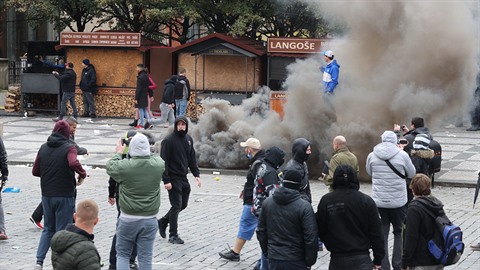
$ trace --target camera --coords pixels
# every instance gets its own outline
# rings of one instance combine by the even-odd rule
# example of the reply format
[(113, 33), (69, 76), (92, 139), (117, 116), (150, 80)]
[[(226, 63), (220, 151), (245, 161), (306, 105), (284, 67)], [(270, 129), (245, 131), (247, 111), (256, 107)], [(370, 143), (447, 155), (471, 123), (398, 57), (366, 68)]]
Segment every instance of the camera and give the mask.
[(405, 130), (406, 129), (406, 125), (402, 125), (401, 128), (401, 130)]
[(129, 138), (122, 138), (122, 143), (123, 145), (127, 145), (128, 147), (129, 143)]
[(408, 144), (408, 143), (407, 139), (400, 139), (399, 142), (399, 144), (406, 144), (404, 145)]

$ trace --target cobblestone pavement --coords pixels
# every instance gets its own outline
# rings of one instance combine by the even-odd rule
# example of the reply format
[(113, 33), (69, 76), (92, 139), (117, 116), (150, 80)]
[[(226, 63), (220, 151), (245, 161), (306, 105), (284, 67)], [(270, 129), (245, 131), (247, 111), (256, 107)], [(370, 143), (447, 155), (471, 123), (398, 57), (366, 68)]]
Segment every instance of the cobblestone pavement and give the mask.
[[(228, 244), (232, 245), (237, 232), (239, 218), (242, 208), (242, 201), (238, 198), (244, 179), (242, 172), (227, 175), (222, 170), (219, 181), (215, 180), (216, 175), (208, 174), (203, 170), (202, 178), (203, 186), (199, 188), (193, 186), (193, 179), (191, 175), (192, 191), (188, 208), (179, 215), (179, 233), (185, 241), (185, 245), (172, 245), (157, 235), (154, 250), (154, 269), (252, 269), (260, 253), (258, 243), (255, 239), (247, 243), (242, 252), (240, 262), (230, 262), (219, 258), (218, 253), (226, 248)], [(39, 179), (31, 175), (31, 166), (40, 145), (44, 143), (54, 124), (49, 118), (0, 117), (0, 121), (4, 122), (3, 131), (5, 143), (11, 162), (8, 186), (15, 186), (21, 189), (21, 193), (2, 193), (8, 235), (10, 239), (6, 241), (0, 241), (0, 270), (21, 269), (33, 269), (36, 251), (41, 232), (27, 220), (40, 200)], [(101, 269), (108, 269), (108, 257), (116, 219), (116, 208), (107, 204), (107, 195), (108, 177), (103, 169), (99, 168), (111, 157), (115, 142), (128, 128), (128, 119), (104, 119), (93, 122), (81, 119), (76, 139), (80, 145), (89, 149), (90, 154), (80, 161), (87, 166), (89, 177), (79, 189), (78, 199), (93, 198), (99, 203), (101, 220), (95, 229), (95, 243), (106, 266)], [(476, 171), (480, 168), (479, 141), (480, 133), (476, 132), (469, 133), (459, 129), (451, 129), (433, 134), (444, 147), (444, 169), (438, 176), (438, 182), (471, 186), (476, 180)], [(473, 243), (480, 242), (480, 206), (472, 209), (474, 188), (439, 186), (432, 191), (444, 203), (447, 214), (464, 232), (464, 241), (467, 246), (459, 264), (446, 269), (480, 269), (480, 252), (473, 252), (468, 246)], [(320, 181), (312, 181), (313, 206), (315, 211), (320, 197), (328, 191)], [(328, 269), (329, 251), (322, 251), (313, 269)], [(166, 191), (162, 190), (159, 217), (168, 211), (169, 205)], [(370, 195), (371, 185), (362, 183), (361, 190)], [(51, 269), (50, 252), (45, 262), (45, 269)], [(154, 133), (161, 136), (165, 129), (154, 129)], [(390, 251), (394, 242), (390, 241)]]

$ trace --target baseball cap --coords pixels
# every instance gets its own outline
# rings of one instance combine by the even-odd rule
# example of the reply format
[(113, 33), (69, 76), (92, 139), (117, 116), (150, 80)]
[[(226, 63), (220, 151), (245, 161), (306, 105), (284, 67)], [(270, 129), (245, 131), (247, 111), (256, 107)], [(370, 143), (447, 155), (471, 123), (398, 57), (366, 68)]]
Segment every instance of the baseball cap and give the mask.
[(240, 146), (243, 147), (250, 147), (256, 149), (261, 149), (261, 145), (259, 140), (255, 138), (249, 138), (244, 142), (240, 142)]
[(327, 50), (323, 52), (323, 55), (328, 57), (332, 57), (334, 55), (333, 51), (329, 50)]

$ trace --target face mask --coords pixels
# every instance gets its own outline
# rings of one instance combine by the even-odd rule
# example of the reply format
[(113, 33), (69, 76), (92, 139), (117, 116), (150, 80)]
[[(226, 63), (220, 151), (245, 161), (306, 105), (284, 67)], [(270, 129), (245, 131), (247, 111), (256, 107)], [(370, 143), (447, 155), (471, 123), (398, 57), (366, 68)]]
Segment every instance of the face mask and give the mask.
[(307, 161), (310, 155), (311, 154), (306, 154), (305, 157), (305, 161)]
[(253, 158), (252, 154), (251, 153), (247, 153), (246, 156), (249, 160)]
[(185, 136), (186, 135), (186, 131), (184, 130), (178, 130), (177, 133), (181, 136)]

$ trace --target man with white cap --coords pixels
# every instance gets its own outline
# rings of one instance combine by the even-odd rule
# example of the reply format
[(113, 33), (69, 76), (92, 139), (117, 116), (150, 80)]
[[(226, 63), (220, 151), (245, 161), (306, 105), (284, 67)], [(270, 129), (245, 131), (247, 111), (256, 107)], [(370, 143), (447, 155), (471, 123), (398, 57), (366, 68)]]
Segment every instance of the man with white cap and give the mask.
[(246, 177), (247, 179), (244, 185), (244, 188), (239, 197), (243, 199), (243, 209), (240, 221), (238, 233), (233, 248), (223, 252), (219, 252), (219, 256), (230, 261), (240, 261), (240, 253), (246, 242), (252, 238), (257, 226), (258, 220), (251, 210), (253, 202), (253, 194), (254, 182), (258, 168), (265, 156), (265, 152), (261, 147), (260, 141), (255, 138), (250, 138), (244, 142), (240, 142), (240, 146), (244, 148), (246, 157), (249, 159), (250, 167)]
[(122, 155), (126, 146), (121, 139), (117, 142), (116, 149), (116, 154), (107, 162), (106, 167), (107, 173), (117, 182), (121, 185), (118, 202), (121, 212), (118, 220), (116, 234), (117, 269), (130, 269), (130, 256), (135, 245), (137, 246), (139, 269), (152, 269), (152, 265), (153, 247), (156, 233), (158, 229), (158, 224), (156, 218), (160, 205), (160, 186), (165, 166), (164, 162), (160, 156), (151, 154), (149, 141), (145, 135), (138, 133), (130, 140), (128, 153), (130, 158), (126, 159), (122, 159)]
[(328, 50), (323, 52), (324, 59), (327, 64), (325, 68), (321, 66), (321, 70), (323, 73), (323, 77), (322, 77), (324, 88), (323, 92), (323, 96), (324, 102), (328, 104), (328, 106), (334, 111), (333, 101), (332, 99), (334, 95), (334, 91), (338, 84), (339, 74), (339, 69), (340, 67), (337, 62), (334, 58), (334, 54), (332, 50)]
[(390, 266), (388, 252), (388, 238), (391, 223), (393, 227), (394, 241), (392, 259), (392, 265), (393, 269), (401, 269), (402, 245), (402, 226), (406, 215), (407, 193), (406, 178), (412, 178), (416, 172), (415, 168), (408, 154), (400, 148), (397, 142), (397, 135), (392, 131), (385, 131), (381, 137), (382, 142), (374, 147), (373, 151), (368, 155), (366, 163), (366, 170), (368, 174), (372, 176), (372, 197), (376, 204), (380, 213), (384, 236), (385, 246), (385, 256), (382, 262), (382, 269), (391, 270)]

